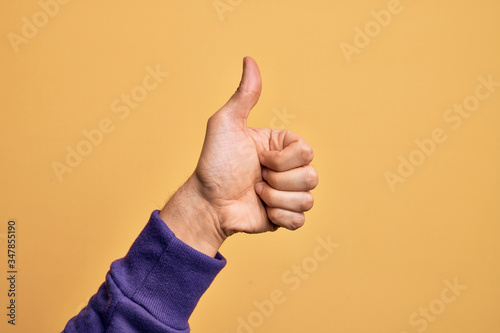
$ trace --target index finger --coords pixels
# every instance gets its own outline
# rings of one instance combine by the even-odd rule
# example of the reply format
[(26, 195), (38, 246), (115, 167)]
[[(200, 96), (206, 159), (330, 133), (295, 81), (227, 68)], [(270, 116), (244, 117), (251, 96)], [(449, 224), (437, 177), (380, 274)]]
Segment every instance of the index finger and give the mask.
[(280, 172), (289, 170), (309, 164), (313, 160), (314, 154), (310, 145), (302, 138), (298, 135), (290, 131), (287, 131), (283, 137), (278, 136), (277, 141), (274, 142), (278, 149), (276, 150), (264, 151), (259, 156), (260, 163), (272, 170)]

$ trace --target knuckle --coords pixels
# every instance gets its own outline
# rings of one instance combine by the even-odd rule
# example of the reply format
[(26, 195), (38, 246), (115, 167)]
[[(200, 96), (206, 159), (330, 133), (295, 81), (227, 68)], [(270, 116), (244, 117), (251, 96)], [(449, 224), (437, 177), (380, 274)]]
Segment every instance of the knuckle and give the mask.
[(311, 146), (306, 143), (305, 143), (301, 146), (300, 151), (301, 156), (302, 160), (306, 163), (310, 163), (313, 159), (314, 155), (314, 153), (312, 149)]
[(316, 171), (313, 167), (309, 165), (307, 168), (307, 171), (304, 178), (305, 184), (308, 189), (313, 189), (317, 186), (319, 181), (317, 172)]
[(304, 198), (302, 201), (301, 208), (303, 211), (307, 211), (311, 209), (313, 207), (314, 203), (314, 198), (312, 194), (308, 192), (304, 197)]
[(246, 89), (240, 86), (239, 86), (237, 90), (238, 91), (242, 93), (244, 95), (246, 95), (253, 99), (255, 98), (259, 98), (260, 96), (260, 92), (256, 90), (250, 89)]
[(295, 216), (289, 220), (289, 229), (292, 230), (296, 230), (303, 226), (305, 222), (305, 218), (304, 214), (294, 214)]

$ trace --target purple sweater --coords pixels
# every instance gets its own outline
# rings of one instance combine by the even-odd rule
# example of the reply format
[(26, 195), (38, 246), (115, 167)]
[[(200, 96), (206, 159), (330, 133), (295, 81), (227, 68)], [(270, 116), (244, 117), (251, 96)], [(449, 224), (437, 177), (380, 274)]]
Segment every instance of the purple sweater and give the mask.
[(197, 251), (179, 240), (159, 216), (157, 210), (151, 214), (150, 219), (129, 250), (125, 257), (113, 262), (104, 282), (85, 308), (68, 322), (63, 332), (121, 333), (136, 332), (161, 333), (168, 332), (190, 332), (188, 320), (199, 300), (226, 263), (225, 258), (219, 253), (213, 258)]

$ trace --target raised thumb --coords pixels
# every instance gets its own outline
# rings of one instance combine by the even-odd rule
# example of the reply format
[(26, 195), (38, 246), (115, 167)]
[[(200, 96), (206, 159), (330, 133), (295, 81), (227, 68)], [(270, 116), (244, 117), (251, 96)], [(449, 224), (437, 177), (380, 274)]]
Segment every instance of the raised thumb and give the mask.
[(251, 109), (255, 106), (259, 99), (262, 86), (261, 75), (256, 61), (250, 57), (243, 57), (243, 71), (241, 80), (239, 86), (236, 91), (226, 104), (225, 106), (226, 110), (225, 111), (230, 113), (231, 117), (246, 120), (249, 114)]

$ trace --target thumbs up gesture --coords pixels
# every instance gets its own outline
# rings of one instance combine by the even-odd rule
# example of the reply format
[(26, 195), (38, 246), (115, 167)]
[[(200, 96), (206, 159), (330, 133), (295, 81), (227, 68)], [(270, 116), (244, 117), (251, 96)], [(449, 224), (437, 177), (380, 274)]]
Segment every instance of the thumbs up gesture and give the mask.
[(280, 227), (293, 230), (302, 226), (305, 221), (304, 213), (313, 207), (313, 195), (309, 192), (318, 184), (318, 177), (315, 170), (310, 164), (313, 158), (313, 151), (306, 141), (293, 132), (282, 129), (247, 128), (247, 117), (258, 101), (262, 86), (259, 68), (253, 58), (247, 57), (243, 61), (243, 74), (239, 87), (225, 105), (209, 118), (204, 144), (196, 169), (189, 179), (174, 195), (159, 214), (177, 237), (196, 249), (213, 257), (222, 243), (227, 237), (237, 232), (258, 233), (275, 230)]

